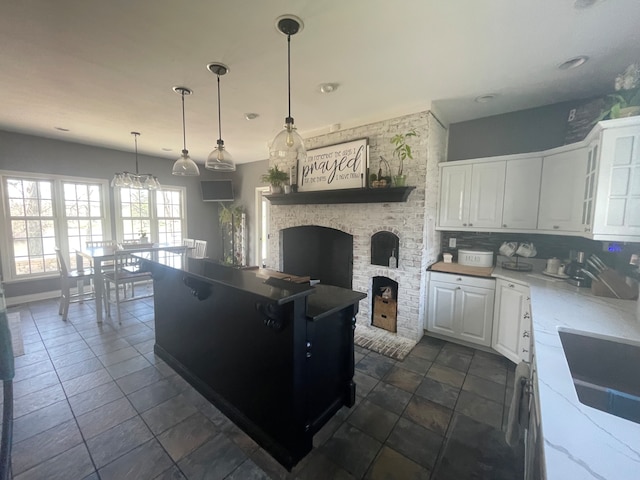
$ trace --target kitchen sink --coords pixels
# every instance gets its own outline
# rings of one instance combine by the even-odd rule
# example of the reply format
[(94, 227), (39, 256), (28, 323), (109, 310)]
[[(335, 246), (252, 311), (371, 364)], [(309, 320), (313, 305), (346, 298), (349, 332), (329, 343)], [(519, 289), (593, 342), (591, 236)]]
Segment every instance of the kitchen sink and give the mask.
[(635, 344), (626, 340), (612, 337), (596, 336), (588, 333), (560, 328), (559, 334), (574, 383), (575, 390), (581, 403), (619, 417), (627, 419), (640, 424), (640, 344)]

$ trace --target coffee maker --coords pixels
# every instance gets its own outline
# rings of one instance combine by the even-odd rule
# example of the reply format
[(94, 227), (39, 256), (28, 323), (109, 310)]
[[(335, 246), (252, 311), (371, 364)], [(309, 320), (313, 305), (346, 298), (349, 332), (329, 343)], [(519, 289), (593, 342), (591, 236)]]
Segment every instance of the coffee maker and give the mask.
[(566, 267), (564, 273), (570, 277), (567, 281), (570, 284), (579, 287), (591, 287), (591, 279), (587, 275), (582, 272), (582, 269), (586, 269), (586, 262), (585, 264), (586, 256), (584, 251), (576, 251), (570, 263)]

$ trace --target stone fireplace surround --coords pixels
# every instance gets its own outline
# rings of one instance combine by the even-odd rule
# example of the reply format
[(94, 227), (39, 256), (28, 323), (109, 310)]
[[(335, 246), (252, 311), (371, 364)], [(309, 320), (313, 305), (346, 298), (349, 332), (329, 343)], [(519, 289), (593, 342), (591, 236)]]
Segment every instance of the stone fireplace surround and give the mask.
[[(272, 205), (270, 214), (269, 267), (282, 270), (282, 229), (301, 226), (318, 226), (336, 229), (353, 236), (353, 271), (352, 290), (367, 293), (368, 298), (360, 302), (360, 310), (357, 317), (356, 343), (395, 358), (403, 358), (424, 334), (426, 303), (426, 268), (437, 260), (440, 248), (440, 237), (435, 227), (439, 175), (437, 165), (445, 156), (446, 130), (430, 112), (422, 112), (306, 139), (305, 144), (308, 150), (367, 137), (369, 144), (369, 163), (371, 171), (378, 171), (380, 155), (390, 162), (392, 171), (397, 169), (397, 161), (393, 156), (393, 146), (389, 140), (397, 133), (415, 129), (419, 135), (412, 143), (414, 159), (405, 162), (408, 184), (416, 187), (406, 202), (388, 203), (296, 205)], [(397, 331), (396, 335), (371, 326), (372, 291), (372, 279), (378, 276), (388, 277), (398, 283), (398, 304)], [(370, 264), (371, 238), (378, 231), (388, 231), (398, 236), (400, 245), (397, 269)], [(278, 164), (279, 168), (288, 171), (290, 165)]]

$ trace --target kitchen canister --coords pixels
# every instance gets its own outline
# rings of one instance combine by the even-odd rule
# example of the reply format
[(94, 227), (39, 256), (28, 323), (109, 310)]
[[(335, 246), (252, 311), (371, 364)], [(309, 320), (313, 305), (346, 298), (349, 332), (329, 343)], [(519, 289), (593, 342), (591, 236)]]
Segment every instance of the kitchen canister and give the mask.
[(485, 250), (476, 250), (458, 249), (458, 264), (460, 265), (478, 267), (493, 267), (493, 252)]

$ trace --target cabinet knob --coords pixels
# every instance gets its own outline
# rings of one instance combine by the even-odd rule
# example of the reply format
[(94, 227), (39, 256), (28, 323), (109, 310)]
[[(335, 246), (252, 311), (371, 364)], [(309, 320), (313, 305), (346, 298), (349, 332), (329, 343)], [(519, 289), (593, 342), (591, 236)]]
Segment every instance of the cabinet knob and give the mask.
[(455, 288), (458, 290), (459, 290), (462, 288), (459, 286)]
[(555, 226), (554, 224), (553, 229), (559, 229), (560, 227), (556, 225)]
[(466, 223), (462, 223), (464, 224), (462, 225), (466, 227), (468, 225)]
[(463, 280), (462, 277), (458, 277), (457, 276), (456, 281), (462, 281)]
[(503, 228), (507, 228), (507, 224), (503, 224), (502, 226)]
[(469, 226), (473, 226), (473, 224), (471, 223), (469, 223)]
[(508, 286), (510, 288), (515, 288), (515, 285), (511, 283), (509, 283)]

